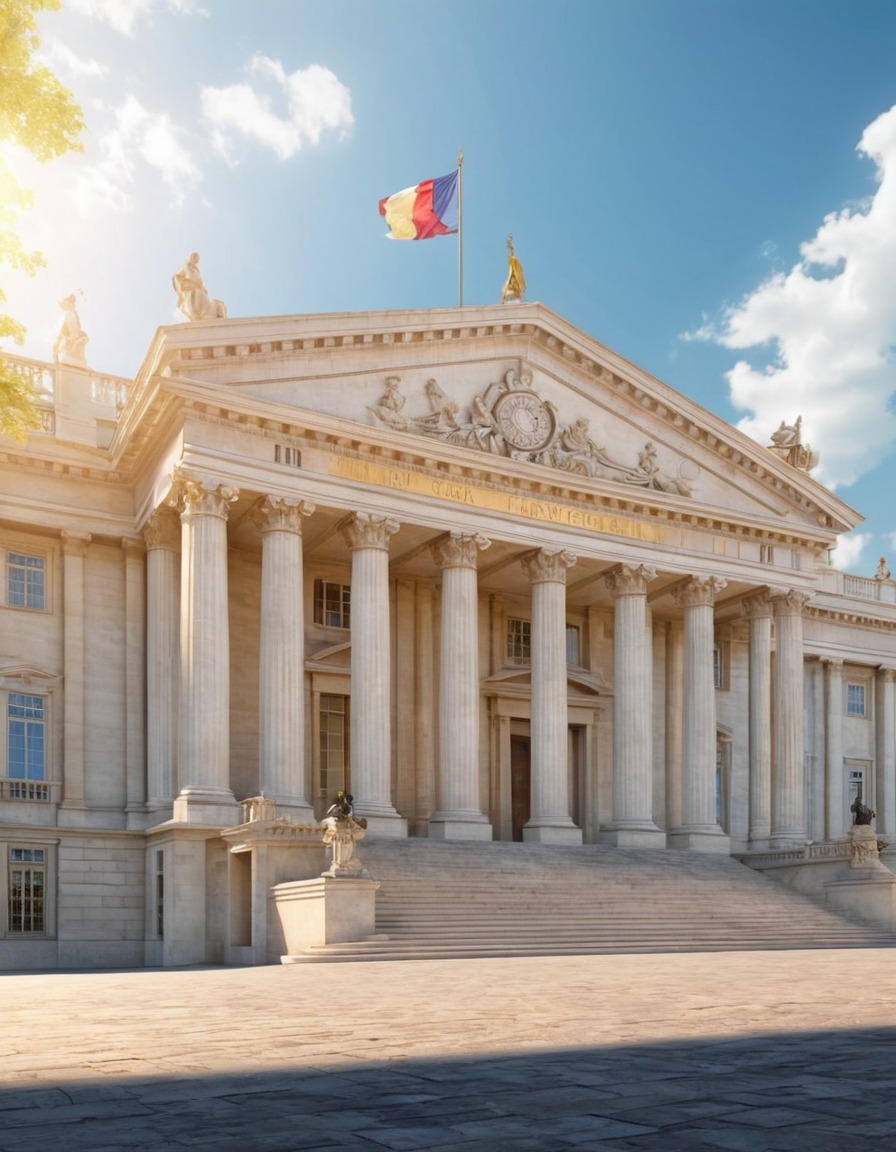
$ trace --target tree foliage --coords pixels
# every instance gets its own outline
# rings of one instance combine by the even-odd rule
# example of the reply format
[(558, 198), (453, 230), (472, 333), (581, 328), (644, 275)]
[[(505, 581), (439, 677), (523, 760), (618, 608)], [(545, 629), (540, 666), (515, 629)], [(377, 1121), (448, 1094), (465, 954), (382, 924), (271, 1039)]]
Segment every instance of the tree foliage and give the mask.
[[(80, 109), (71, 94), (48, 67), (35, 58), (40, 44), (37, 28), (38, 15), (60, 8), (60, 0), (0, 0), (0, 141), (23, 148), (42, 163), (81, 147), (78, 139), (84, 127)], [(4, 158), (0, 157), (0, 264), (33, 274), (44, 262), (40, 253), (25, 250), (17, 230), (20, 214), (31, 202), (31, 194), (19, 185)], [(21, 440), (28, 429), (37, 426), (38, 419), (31, 387), (10, 361), (0, 358), (0, 433)], [(25, 334), (24, 326), (4, 310), (6, 295), (0, 289), (0, 339), (10, 339), (21, 345)]]

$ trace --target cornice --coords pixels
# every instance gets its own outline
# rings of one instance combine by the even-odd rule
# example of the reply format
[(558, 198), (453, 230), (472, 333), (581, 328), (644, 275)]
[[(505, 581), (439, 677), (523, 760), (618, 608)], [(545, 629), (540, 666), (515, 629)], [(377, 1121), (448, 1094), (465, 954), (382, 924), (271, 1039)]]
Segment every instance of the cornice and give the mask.
[(840, 608), (811, 604), (803, 609), (803, 618), (811, 618), (872, 629), (877, 632), (884, 631), (896, 633), (896, 619), (879, 615), (875, 615), (855, 609)]

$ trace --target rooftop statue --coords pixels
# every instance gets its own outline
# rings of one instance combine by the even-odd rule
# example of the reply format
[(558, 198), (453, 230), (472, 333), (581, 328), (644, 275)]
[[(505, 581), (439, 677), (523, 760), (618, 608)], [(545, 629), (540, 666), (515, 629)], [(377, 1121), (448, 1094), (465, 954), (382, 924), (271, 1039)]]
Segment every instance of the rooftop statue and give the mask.
[(197, 321), (226, 318), (226, 308), (222, 301), (210, 297), (202, 279), (199, 269), (199, 253), (193, 252), (187, 258), (182, 268), (172, 278), (172, 284), (177, 295), (177, 307), (188, 321)]
[(802, 419), (799, 415), (794, 425), (788, 425), (782, 420), (780, 426), (771, 436), (772, 443), (768, 447), (777, 455), (798, 469), (808, 472), (819, 463), (819, 455), (807, 444), (803, 444), (801, 438), (801, 425)]
[(514, 252), (512, 234), (510, 234), (507, 241), (508, 259), (508, 274), (502, 290), (501, 302), (505, 303), (509, 300), (521, 300), (526, 287), (522, 267)]
[(875, 578), (880, 581), (889, 580), (891, 577), (891, 573), (886, 563), (885, 557), (881, 556), (875, 573)]
[(53, 356), (54, 362), (86, 367), (86, 347), (89, 338), (82, 328), (76, 307), (76, 296), (72, 294), (58, 302), (63, 311), (63, 317), (57, 337), (53, 345)]

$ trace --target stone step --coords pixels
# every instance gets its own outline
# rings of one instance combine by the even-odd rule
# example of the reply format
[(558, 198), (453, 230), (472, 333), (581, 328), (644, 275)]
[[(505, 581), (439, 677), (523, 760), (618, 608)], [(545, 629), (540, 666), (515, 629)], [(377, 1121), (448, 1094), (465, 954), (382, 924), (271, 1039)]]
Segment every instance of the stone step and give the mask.
[(348, 961), (703, 951), (895, 947), (896, 934), (849, 920), (729, 858), (690, 852), (496, 843), (459, 843), (418, 840), (369, 840), (362, 845), (361, 862), (381, 885), (377, 895), (376, 936), (365, 940), (310, 948), (284, 962), (311, 963)]

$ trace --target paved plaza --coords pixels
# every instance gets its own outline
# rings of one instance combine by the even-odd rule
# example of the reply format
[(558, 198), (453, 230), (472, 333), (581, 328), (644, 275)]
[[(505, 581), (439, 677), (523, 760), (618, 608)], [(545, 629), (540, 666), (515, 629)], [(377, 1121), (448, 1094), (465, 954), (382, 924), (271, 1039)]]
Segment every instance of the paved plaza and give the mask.
[(5, 976), (0, 1045), (0, 1151), (7, 1152), (117, 1152), (121, 1149), (310, 1152), (335, 1149), (460, 1152), (552, 1152), (556, 1150), (688, 1152), (791, 1152), (861, 1152), (896, 1146), (896, 955), (887, 949), (389, 962), (236, 969), (215, 968)]

